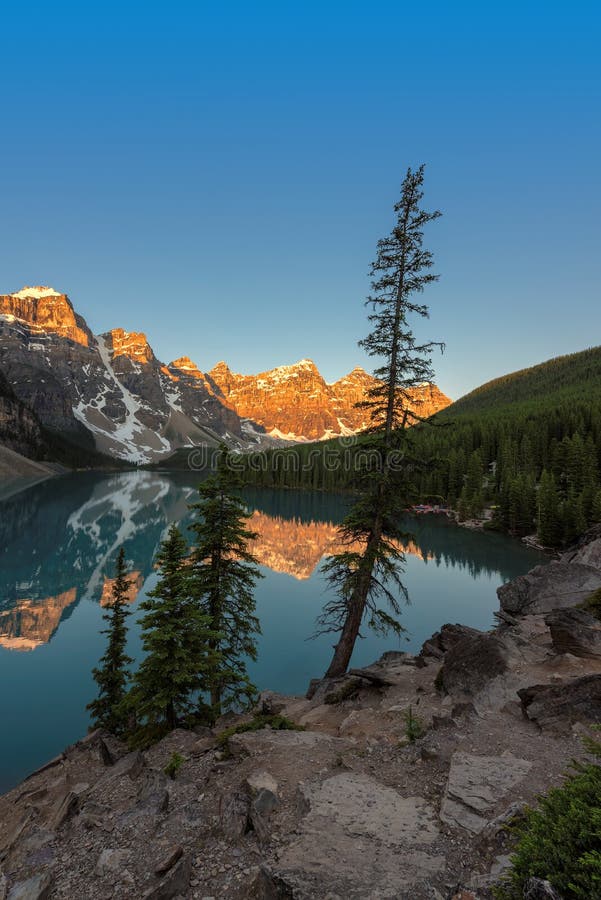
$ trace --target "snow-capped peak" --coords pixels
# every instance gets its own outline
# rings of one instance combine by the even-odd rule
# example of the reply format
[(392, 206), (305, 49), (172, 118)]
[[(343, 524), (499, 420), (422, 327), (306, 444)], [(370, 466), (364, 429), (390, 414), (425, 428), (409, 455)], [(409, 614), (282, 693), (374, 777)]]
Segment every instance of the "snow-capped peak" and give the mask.
[(57, 297), (62, 295), (50, 286), (25, 286), (19, 291), (10, 295), (19, 299), (31, 298), (38, 299), (49, 297)]

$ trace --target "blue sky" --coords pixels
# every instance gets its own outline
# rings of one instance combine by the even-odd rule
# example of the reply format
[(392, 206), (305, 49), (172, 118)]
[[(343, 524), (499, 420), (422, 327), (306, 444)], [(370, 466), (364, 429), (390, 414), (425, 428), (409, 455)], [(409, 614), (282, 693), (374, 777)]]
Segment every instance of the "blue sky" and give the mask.
[(490, 378), (556, 355), (601, 343), (601, 175), (601, 9), (596, 3), (334, 2), (207, 2), (70, 4), (57, 2), (4, 5), (2, 16), (2, 75), (0, 79), (0, 293), (38, 282), (66, 291), (95, 332), (118, 326), (144, 332), (164, 362), (186, 353), (206, 370), (223, 357), (235, 370), (252, 372), (311, 356), (330, 381), (366, 360), (355, 343), (367, 332), (363, 299), (376, 243), (392, 226), (392, 210), (405, 168), (426, 162), (426, 204), (445, 213), (427, 235), (441, 280), (425, 294), (432, 316), (419, 333), (448, 344), (436, 367), (439, 385), (454, 398)]

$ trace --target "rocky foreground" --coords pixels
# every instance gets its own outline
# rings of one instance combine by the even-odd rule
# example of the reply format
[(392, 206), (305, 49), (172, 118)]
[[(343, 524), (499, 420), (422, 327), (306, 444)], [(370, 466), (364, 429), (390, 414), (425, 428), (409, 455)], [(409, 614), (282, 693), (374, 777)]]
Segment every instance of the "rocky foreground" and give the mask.
[[(12, 900), (140, 898), (160, 900), (171, 898), (312, 898), (378, 900), (385, 898), (485, 900), (506, 866), (510, 849), (503, 825), (539, 793), (558, 783), (572, 758), (581, 755), (581, 734), (601, 718), (601, 623), (579, 605), (601, 586), (601, 532), (599, 528), (568, 554), (500, 588), (499, 626), (487, 634), (459, 625), (446, 625), (424, 645), (418, 657), (393, 651), (369, 668), (352, 672), (339, 682), (314, 685), (312, 699), (263, 694), (261, 710), (285, 715), (306, 730), (260, 730), (232, 735), (225, 750), (210, 730), (176, 731), (146, 753), (132, 752), (109, 735), (95, 731), (0, 799), (0, 897)], [(423, 735), (408, 741), (406, 714), (410, 706), (423, 727)], [(174, 780), (163, 772), (175, 751), (185, 758)], [(541, 883), (531, 885), (530, 899), (557, 897)], [(220, 729), (243, 720), (220, 722)]]

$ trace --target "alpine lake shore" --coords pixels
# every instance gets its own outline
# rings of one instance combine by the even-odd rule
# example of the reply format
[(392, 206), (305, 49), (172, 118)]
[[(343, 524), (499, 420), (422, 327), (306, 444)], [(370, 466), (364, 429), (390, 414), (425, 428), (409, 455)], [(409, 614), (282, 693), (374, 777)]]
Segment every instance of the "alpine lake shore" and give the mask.
[[(601, 530), (598, 525), (567, 552), (500, 587), (496, 628), (487, 632), (447, 623), (414, 654), (394, 651), (336, 681), (313, 681), (305, 698), (264, 691), (253, 714), (223, 717), (214, 729), (176, 730), (145, 752), (131, 751), (107, 732), (93, 731), (0, 798), (0, 897), (10, 900), (141, 898), (148, 900), (183, 898), (376, 900), (398, 898), (417, 900), (488, 900), (509, 864), (512, 839), (505, 826), (550, 787), (560, 784), (572, 758), (583, 758), (582, 738), (601, 717), (601, 622), (581, 606), (601, 585)], [(543, 882), (532, 885), (532, 898), (553, 897)]]

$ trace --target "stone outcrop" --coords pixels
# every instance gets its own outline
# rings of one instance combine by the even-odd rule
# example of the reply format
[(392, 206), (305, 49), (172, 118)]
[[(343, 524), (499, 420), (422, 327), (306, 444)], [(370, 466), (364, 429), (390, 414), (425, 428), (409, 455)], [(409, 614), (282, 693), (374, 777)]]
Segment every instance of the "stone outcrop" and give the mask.
[(554, 649), (560, 654), (569, 653), (579, 657), (592, 657), (601, 659), (601, 621), (584, 609), (574, 608), (554, 610), (545, 617), (545, 623), (549, 626)]
[(601, 587), (601, 569), (575, 561), (567, 561), (562, 558), (547, 565), (536, 567), (526, 574), (500, 587), (497, 592), (502, 610), (512, 615), (544, 614), (556, 609), (576, 606), (582, 603), (595, 591)]
[(541, 729), (560, 732), (569, 733), (572, 725), (577, 723), (594, 724), (601, 722), (601, 674), (592, 674), (557, 684), (538, 684), (517, 691), (526, 717), (537, 724)]
[(496, 634), (478, 632), (474, 630), (455, 641), (445, 654), (440, 676), (443, 688), (447, 693), (462, 694), (472, 697), (479, 693), (488, 681), (504, 674), (509, 668), (508, 650), (502, 639)]

